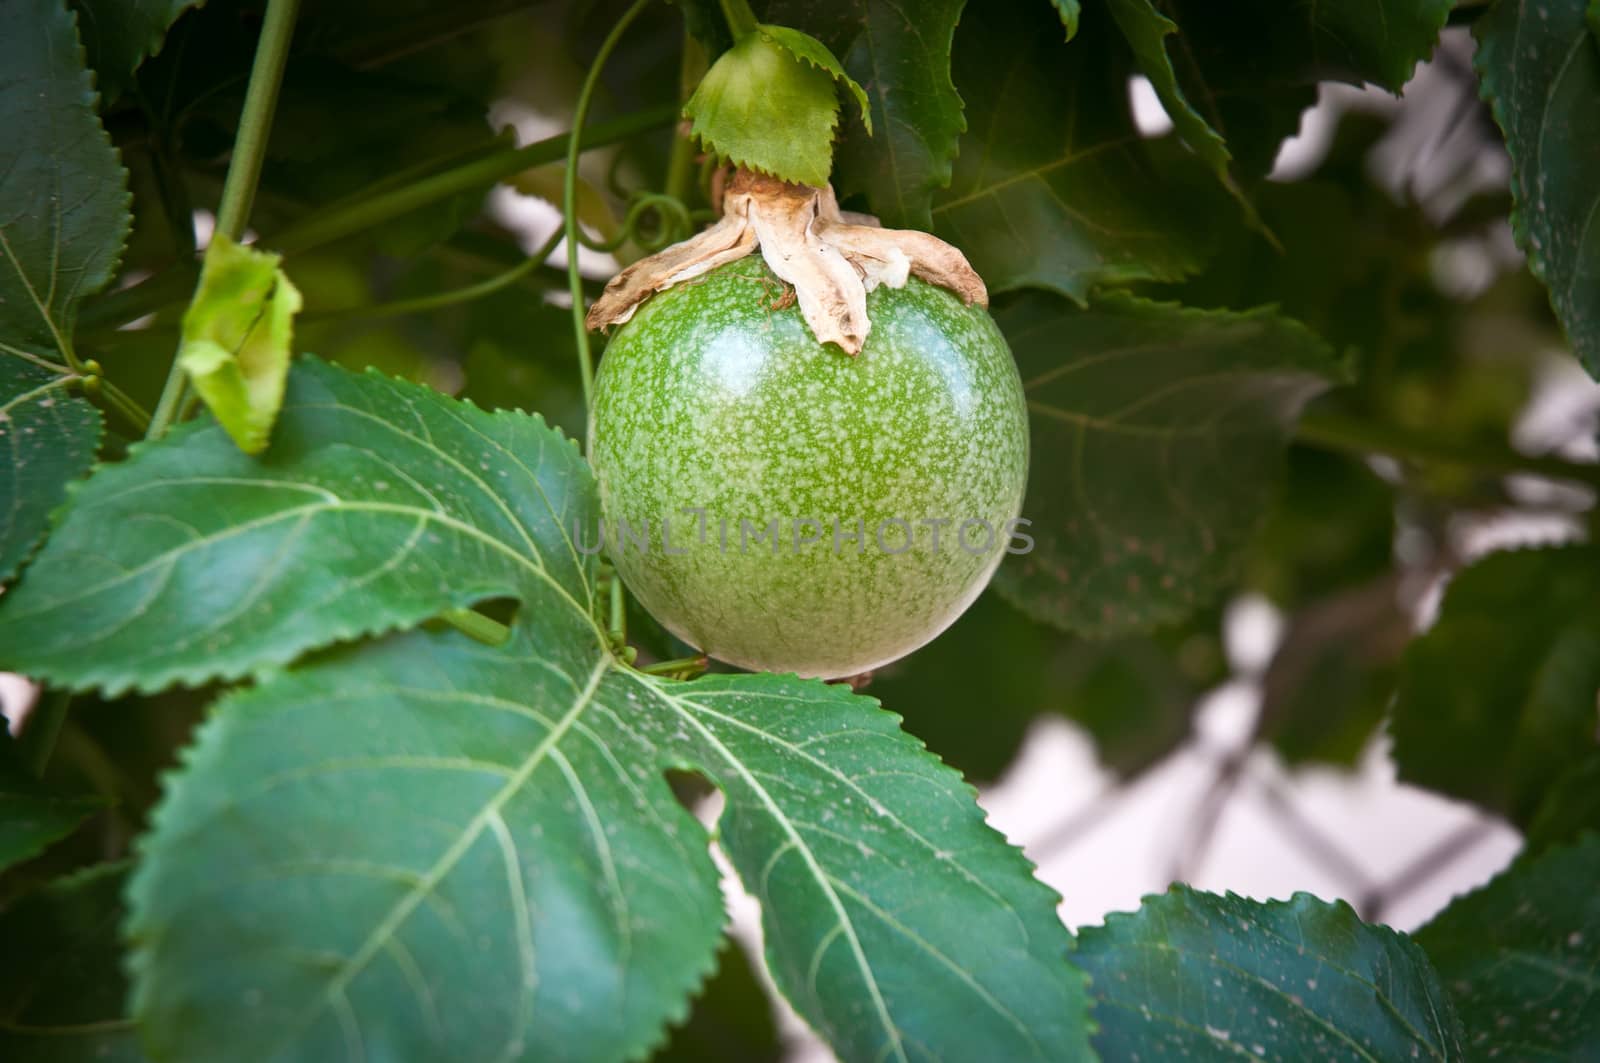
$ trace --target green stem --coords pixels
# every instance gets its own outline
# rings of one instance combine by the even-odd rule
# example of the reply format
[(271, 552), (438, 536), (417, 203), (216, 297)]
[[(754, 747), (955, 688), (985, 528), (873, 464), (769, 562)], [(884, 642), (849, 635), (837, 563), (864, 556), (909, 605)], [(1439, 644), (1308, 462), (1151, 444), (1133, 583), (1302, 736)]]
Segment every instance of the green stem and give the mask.
[(494, 620), (470, 609), (454, 609), (441, 614), (438, 618), (474, 640), (490, 646), (499, 646), (504, 644), (510, 636), (510, 629)]
[(43, 777), (67, 716), (72, 695), (69, 691), (48, 689), (40, 692), (38, 702), (29, 717), (21, 738), (24, 747), (21, 752), (30, 771), (37, 777)]
[(758, 30), (759, 24), (746, 0), (721, 0), (721, 7), (735, 41)]
[[(675, 132), (667, 167), (665, 195), (686, 203), (695, 177), (694, 166), (695, 156), (694, 143), (688, 132), (685, 122), (680, 121)], [(708, 61), (704, 47), (684, 28), (680, 58), (679, 87), (680, 100), (687, 100), (707, 69)]]
[(659, 662), (637, 669), (642, 673), (650, 675), (683, 678), (697, 676), (707, 669), (709, 661), (706, 655), (702, 654), (692, 657)]
[(301, 314), (299, 319), (303, 324), (351, 319), (379, 319), (421, 312), (470, 301), (487, 296), (514, 284), (540, 267), (564, 237), (564, 230), (558, 228), (537, 251), (513, 267), (483, 281), (463, 287), (425, 296), (362, 307), (352, 307)]
[(594, 368), (585, 322), (584, 295), (578, 265), (579, 251), (577, 205), (578, 164), (583, 130), (593, 93), (603, 66), (625, 31), (651, 0), (635, 0), (608, 33), (590, 67), (577, 99), (567, 148), (563, 190), (563, 208), (569, 290), (584, 403), (587, 412), (592, 400)]
[(1296, 432), (1297, 441), (1325, 449), (1357, 454), (1378, 453), (1402, 460), (1465, 467), (1493, 474), (1527, 474), (1600, 488), (1600, 464), (1574, 462), (1554, 457), (1524, 455), (1507, 446), (1456, 444), (1413, 432), (1405, 428), (1338, 414), (1316, 414), (1303, 417)]
[(289, 51), (299, 0), (268, 0), (263, 26), (251, 72), (239, 125), (218, 211), (216, 231), (237, 242), (244, 236), (264, 159), (265, 147), (275, 111), (279, 88)]
[(109, 380), (101, 376), (99, 380), (99, 386), (106, 401), (123, 416), (136, 431), (142, 433), (147, 432), (152, 416), (139, 404)]
[[(268, 0), (262, 31), (256, 49), (238, 129), (217, 214), (216, 233), (238, 242), (244, 236), (265, 156), (265, 151), (300, 0)], [(145, 433), (147, 439), (160, 438), (174, 420), (183, 402), (188, 379), (176, 351), (163, 390)]]
[[(570, 134), (564, 133), (518, 148), (503, 149), (406, 186), (373, 195), (366, 190), (315, 211), (263, 241), (286, 255), (310, 251), (457, 194), (479, 189), (536, 166), (561, 160), (567, 148)], [(122, 324), (169, 307), (191, 290), (199, 270), (196, 265), (185, 264), (87, 305), (79, 320), (86, 326), (95, 329)], [(597, 124), (582, 135), (584, 150), (605, 146), (672, 123), (678, 111), (675, 107), (660, 107)], [(389, 178), (375, 184), (388, 187)]]

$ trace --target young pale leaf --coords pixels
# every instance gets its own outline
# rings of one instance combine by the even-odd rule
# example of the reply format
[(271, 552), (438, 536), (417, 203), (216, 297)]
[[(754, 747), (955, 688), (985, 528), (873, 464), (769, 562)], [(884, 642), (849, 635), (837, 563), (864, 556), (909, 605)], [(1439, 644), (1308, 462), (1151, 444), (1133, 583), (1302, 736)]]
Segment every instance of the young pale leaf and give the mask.
[(691, 123), (691, 132), (711, 153), (739, 165), (797, 183), (813, 186), (827, 185), (832, 166), (834, 131), (837, 125), (839, 105), (833, 76), (826, 67), (814, 65), (761, 31), (742, 37), (711, 66), (683, 108)]
[(74, 0), (73, 6), (81, 12), (80, 25), (89, 66), (95, 71), (97, 87), (106, 99), (114, 101), (131, 81), (134, 72), (146, 58), (158, 52), (169, 27), (188, 9), (199, 5), (204, 0)]
[(1230, 894), (1222, 897), (1175, 885), (1167, 894), (1147, 898), (1137, 913), (1109, 915), (1104, 926), (1080, 930), (1075, 961), (1089, 973), (1099, 1031), (1093, 1041), (1104, 1059), (1430, 1060), (1465, 1060), (1460, 1022), (1424, 951), (1404, 936), (1385, 927), (1363, 924), (1349, 905), (1299, 894), (1289, 901), (1256, 902)]
[(1499, 3), (1475, 24), (1479, 47), (1474, 60), (1484, 94), (1504, 135), (1512, 161), (1513, 229), (1533, 271), (1549, 290), (1550, 301), (1579, 359), (1594, 377), (1600, 374), (1600, 170), (1600, 42), (1586, 23), (1584, 0), (1543, 0), (1539, 3)]
[(1032, 286), (1052, 289), (1080, 302), (1097, 286), (1143, 280), (1178, 280), (1198, 268), (1200, 247), (1194, 220), (1181, 214), (1172, 191), (1160, 182), (1147, 163), (1127, 102), (1128, 61), (1125, 47), (1105, 20), (1091, 21), (1070, 45), (1062, 45), (1054, 15), (1045, 4), (1007, 3), (963, 23), (955, 54), (955, 78), (966, 100), (970, 129), (962, 140), (950, 189), (936, 198), (931, 216), (937, 233), (962, 249), (993, 292)]
[(17, 758), (13, 743), (4, 730), (0, 728), (0, 871), (35, 855), (53, 842), (65, 837), (102, 804), (97, 798), (56, 794), (47, 789), (29, 774)]
[(1578, 844), (1519, 861), (1481, 890), (1457, 899), (1416, 935), (1451, 991), (1476, 1058), (1591, 1060), (1600, 1056), (1600, 991), (1595, 974), (1600, 968), (1600, 892), (1593, 887), (1600, 878), (1600, 837), (1591, 834)]
[(1081, 13), (1080, 0), (1054, 0), (1058, 12), (1066, 32), (1066, 38), (1069, 42), (1076, 34)]
[(765, 11), (769, 21), (804, 27), (828, 45), (864, 89), (871, 108), (861, 127), (849, 125), (839, 147), (835, 184), (840, 196), (865, 195), (872, 211), (890, 226), (931, 229), (930, 202), (935, 191), (948, 185), (958, 139), (966, 127), (960, 98), (950, 77), (952, 38), (966, 0), (919, 0), (912, 4), (891, 0), (776, 0)]
[(1225, 5), (1207, 0), (1166, 0), (1161, 8), (1179, 24), (1183, 47), (1174, 53), (1179, 79), (1188, 99), (1196, 102), (1207, 123), (1227, 140), (1239, 168), (1250, 175), (1268, 172), (1283, 140), (1298, 128), (1302, 111), (1316, 101), (1319, 81), (1336, 80), (1354, 84), (1372, 83), (1396, 93), (1408, 81), (1418, 62), (1429, 57), (1455, 0), (1323, 0), (1309, 4), (1286, 4), (1276, 0), (1240, 0)]
[(84, 473), (92, 463), (102, 431), (101, 415), (87, 400), (68, 394), (65, 376), (23, 359), (0, 356), (0, 578), (2, 584), (18, 571), (46, 530), (50, 513), (65, 497), (68, 483)]
[(127, 872), (126, 865), (105, 865), (55, 882), (13, 904), (0, 917), (0, 1001), (0, 1057), (14, 1063), (67, 1063), (92, 1060), (110, 1063), (140, 1063), (144, 1060), (132, 1023), (124, 1018), (125, 982), (117, 930), (124, 915), (121, 894)]
[(1031, 416), (1034, 465), (1024, 506), (1036, 547), (1003, 565), (996, 582), (1001, 593), (1036, 618), (1082, 634), (1108, 634), (1149, 628), (1177, 621), (1215, 596), (1232, 576), (1280, 474), (1289, 437), (1303, 404), (1337, 380), (1342, 370), (1328, 345), (1303, 327), (1266, 309), (1243, 313), (1195, 310), (1126, 297), (1112, 297), (1080, 311), (1059, 298), (1038, 294), (1019, 299), (996, 315), (1018, 361)]
[[(649, 678), (618, 664), (592, 614), (595, 563), (572, 538), (599, 519), (595, 486), (575, 448), (525, 414), (489, 413), (371, 373), (357, 378), (309, 358), (297, 363), (272, 447), (262, 460), (244, 458), (216, 427), (185, 427), (87, 484), (28, 580), (0, 604), (0, 646), (24, 668), (143, 688), (261, 669), (318, 644), (407, 623), (489, 595), (521, 601), (512, 640), (490, 648), (453, 633), (416, 632), (337, 650), (224, 701), (168, 791), (132, 892), (137, 1014), (159, 1056), (207, 1059), (225, 1041), (244, 1057), (340, 1058), (356, 1049), (391, 1058), (628, 1058), (652, 1046), (710, 965), (723, 915), (703, 832), (676, 804), (663, 773), (696, 770), (724, 789), (722, 845), (763, 906), (769, 963), (778, 985), (846, 1060), (920, 1059), (931, 1045), (1012, 1059), (1078, 1058), (1086, 1051), (1085, 995), (1050, 893), (984, 820), (970, 790), (873, 703), (841, 687), (777, 676), (718, 676), (687, 685)], [(69, 655), (65, 636), (37, 637), (41, 612), (66, 627), (65, 570), (112, 550), (73, 616), (92, 617)], [(212, 506), (180, 509), (192, 523), (174, 529), (166, 518), (203, 486)], [(127, 635), (140, 617), (156, 632)]]
[(1526, 825), (1555, 777), (1596, 750), (1596, 701), (1600, 686), (1600, 546), (1569, 546), (1496, 553), (1461, 572), (1447, 588), (1437, 623), (1407, 650), (1391, 724), (1400, 776), (1407, 781), (1474, 802)]
[(293, 320), (301, 305), (301, 296), (280, 267), (281, 256), (241, 246), (219, 232), (207, 249), (198, 288), (184, 316), (179, 361), (204, 402), (242, 451), (253, 455), (265, 449), (283, 397), (291, 354)]
[(69, 351), (77, 302), (108, 282), (130, 225), (126, 175), (96, 114), (93, 81), (86, 69), (73, 18), (62, 0), (8, 0), (0, 10), (0, 126), (6, 133), (0, 172), (0, 354), (60, 363)]

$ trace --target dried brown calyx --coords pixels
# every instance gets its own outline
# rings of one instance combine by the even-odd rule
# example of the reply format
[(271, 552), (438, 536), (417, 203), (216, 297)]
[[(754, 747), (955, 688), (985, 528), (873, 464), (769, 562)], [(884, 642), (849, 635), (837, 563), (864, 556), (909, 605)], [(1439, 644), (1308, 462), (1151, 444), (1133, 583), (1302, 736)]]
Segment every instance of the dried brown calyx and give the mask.
[(932, 235), (918, 231), (884, 229), (870, 216), (841, 212), (832, 189), (796, 185), (741, 168), (723, 196), (723, 217), (703, 232), (619, 271), (590, 309), (586, 321), (591, 330), (625, 323), (647, 297), (759, 250), (774, 273), (793, 287), (802, 314), (819, 342), (836, 344), (849, 354), (859, 353), (870, 329), (865, 294), (878, 286), (903, 287), (911, 274), (953, 292), (968, 304), (988, 305), (985, 285), (960, 251)]

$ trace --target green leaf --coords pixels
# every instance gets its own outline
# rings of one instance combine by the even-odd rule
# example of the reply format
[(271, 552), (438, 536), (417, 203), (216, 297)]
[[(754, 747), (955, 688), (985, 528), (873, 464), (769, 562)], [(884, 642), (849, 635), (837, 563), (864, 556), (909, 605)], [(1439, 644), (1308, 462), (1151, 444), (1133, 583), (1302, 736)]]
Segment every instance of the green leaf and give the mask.
[(1396, 93), (1410, 78), (1417, 63), (1431, 54), (1454, 0), (1324, 0), (1311, 4), (1286, 4), (1273, 0), (1243, 0), (1225, 5), (1204, 0), (1167, 0), (1162, 9), (1177, 22), (1183, 37), (1177, 72), (1188, 99), (1194, 102), (1210, 127), (1227, 140), (1240, 170), (1250, 175), (1268, 171), (1284, 138), (1297, 130), (1301, 112), (1316, 101), (1318, 81), (1335, 80), (1356, 84), (1373, 83)]
[(1600, 1053), (1600, 998), (1595, 973), (1600, 967), (1600, 892), (1592, 887), (1600, 878), (1600, 837), (1590, 835), (1577, 845), (1551, 851), (1533, 860), (1521, 859), (1482, 889), (1458, 899), (1415, 935), (1451, 991), (1465, 1027), (1467, 1042), (1477, 1058), (1538, 1059), (1593, 1059)]
[(0, 543), (0, 584), (11, 578), (28, 558), (48, 526), (49, 514), (65, 497), (68, 483), (84, 473), (92, 464), (102, 431), (101, 415), (87, 400), (68, 393), (67, 378), (23, 359), (0, 357), (0, 471)]
[(79, 15), (79, 24), (89, 65), (95, 71), (97, 87), (107, 101), (116, 100), (131, 82), (133, 73), (145, 59), (159, 51), (168, 30), (181, 14), (204, 0), (71, 0)]
[(759, 31), (764, 37), (780, 46), (796, 58), (828, 74), (840, 86), (849, 91), (857, 103), (862, 121), (868, 134), (872, 132), (871, 118), (867, 96), (863, 88), (847, 74), (840, 62), (828, 48), (815, 38), (794, 29), (782, 26), (762, 25)]
[(1600, 833), (1600, 750), (1597, 750), (1552, 781), (1526, 829), (1523, 850), (1524, 854), (1537, 854), (1553, 846), (1573, 841), (1586, 832)]
[(1477, 562), (1456, 576), (1446, 591), (1436, 624), (1407, 650), (1391, 725), (1401, 779), (1480, 804), (1526, 825), (1553, 778), (1596, 749), (1595, 716), (1600, 680), (1600, 548), (1587, 545), (1501, 552)]
[(764, 33), (752, 33), (739, 40), (712, 65), (683, 108), (691, 123), (691, 133), (713, 154), (738, 165), (809, 186), (827, 185), (832, 166), (833, 137), (840, 109), (832, 75), (825, 69), (805, 60)]
[(724, 941), (719, 957), (717, 972), (697, 995), (689, 1020), (673, 1031), (667, 1045), (650, 1057), (651, 1063), (705, 1063), (709, 1060), (725, 1060), (740, 1063), (780, 1063), (786, 1056), (771, 1004), (743, 949), (730, 938)]
[(280, 267), (281, 256), (241, 246), (219, 232), (207, 249), (198, 288), (184, 316), (178, 361), (209, 409), (245, 454), (256, 454), (266, 448), (282, 400), (291, 356), (293, 320), (302, 303), (300, 294)]
[(1001, 593), (1035, 618), (1083, 634), (1113, 634), (1173, 623), (1213, 598), (1233, 578), (1280, 474), (1289, 437), (1303, 404), (1339, 377), (1340, 367), (1327, 345), (1300, 325), (1265, 309), (1242, 313), (1199, 311), (1117, 295), (1079, 311), (1056, 297), (1030, 294), (996, 314), (1019, 365), (1031, 415), (1033, 467), (1024, 508), (1037, 546), (1003, 565), (996, 582)]
[(1547, 286), (1551, 304), (1579, 358), (1593, 376), (1600, 377), (1600, 237), (1600, 109), (1600, 46), (1586, 24), (1583, 0), (1550, 0), (1538, 4), (1499, 3), (1480, 19), (1474, 29), (1479, 44), (1474, 63), (1512, 159), (1513, 229), (1535, 275)]
[[(1071, 941), (1025, 859), (988, 828), (969, 788), (871, 702), (840, 687), (782, 676), (712, 676), (688, 685), (646, 677), (618, 663), (592, 613), (596, 559), (581, 553), (571, 535), (599, 520), (595, 487), (575, 447), (524, 414), (482, 412), (419, 387), (298, 361), (270, 451), (250, 460), (214, 425), (187, 425), (88, 482), (27, 579), (0, 602), (0, 643), (10, 665), (96, 684), (145, 688), (255, 672), (264, 680), (218, 705), (158, 812), (132, 892), (136, 1016), (157, 1056), (207, 1059), (225, 1041), (239, 1057), (339, 1058), (353, 1048), (404, 1058), (626, 1058), (655, 1044), (710, 966), (723, 916), (704, 831), (677, 805), (664, 773), (696, 770), (724, 791), (720, 844), (762, 905), (768, 965), (784, 993), (845, 1059), (915, 1058), (932, 1044), (964, 1057), (1071, 1059), (1086, 1051), (1084, 989), (1063, 957)], [(406, 624), (488, 596), (520, 600), (512, 639), (492, 648), (451, 632), (418, 631), (336, 649), (286, 671), (268, 670), (312, 647)], [(70, 604), (71, 589), (93, 563), (89, 592)]]
[(1199, 268), (1200, 246), (1192, 222), (1149, 166), (1129, 109), (1127, 83), (1130, 67), (1125, 46), (1110, 27), (1092, 21), (1070, 45), (1062, 45), (1054, 16), (1043, 3), (996, 5), (962, 25), (955, 49), (955, 78), (966, 101), (970, 127), (961, 144), (949, 190), (937, 197), (931, 214), (935, 232), (962, 249), (993, 293), (1028, 286), (1049, 288), (1082, 303), (1096, 286), (1146, 280), (1177, 280)]
[(9, 0), (0, 17), (0, 125), (6, 132), (7, 164), (0, 168), (0, 352), (32, 361), (60, 362), (68, 358), (77, 302), (108, 282), (130, 226), (126, 175), (95, 112), (94, 83), (85, 68), (73, 18), (61, 0)]
[(1242, 207), (1252, 224), (1259, 227), (1261, 222), (1252, 204), (1230, 174), (1231, 155), (1224, 140), (1186, 98), (1168, 53), (1166, 38), (1178, 32), (1177, 24), (1160, 13), (1151, 0), (1107, 0), (1111, 15), (1127, 40), (1139, 68), (1149, 80), (1179, 136), (1211, 170)]
[(1176, 885), (1164, 895), (1148, 897), (1137, 913), (1109, 915), (1104, 926), (1082, 929), (1074, 960), (1090, 974), (1098, 1031), (1094, 1044), (1104, 1059), (1233, 1058), (1385, 1060), (1463, 1060), (1461, 1025), (1425, 954), (1411, 940), (1385, 927), (1363, 924), (1348, 905), (1299, 894), (1289, 901), (1256, 902), (1230, 894), (1221, 897)]
[(133, 1063), (143, 1060), (132, 1023), (124, 1018), (125, 987), (117, 931), (123, 917), (121, 894), (127, 865), (104, 865), (52, 883), (18, 902), (0, 915), (0, 941), (7, 943), (0, 953), (0, 1055), (12, 1063), (75, 1063), (92, 1060)]
[(1054, 2), (1066, 32), (1066, 38), (1069, 42), (1077, 33), (1081, 11), (1080, 0), (1054, 0)]
[(839, 147), (835, 185), (841, 197), (864, 194), (872, 211), (888, 225), (930, 230), (929, 206), (933, 193), (949, 184), (958, 139), (966, 127), (960, 97), (951, 79), (952, 40), (965, 0), (777, 0), (766, 8), (766, 21), (804, 27), (844, 59), (844, 68), (863, 86), (870, 105), (870, 120), (848, 126)]
[(19, 761), (14, 742), (0, 729), (0, 871), (31, 857), (53, 842), (65, 837), (102, 804), (96, 797), (62, 796), (52, 792), (30, 775)]

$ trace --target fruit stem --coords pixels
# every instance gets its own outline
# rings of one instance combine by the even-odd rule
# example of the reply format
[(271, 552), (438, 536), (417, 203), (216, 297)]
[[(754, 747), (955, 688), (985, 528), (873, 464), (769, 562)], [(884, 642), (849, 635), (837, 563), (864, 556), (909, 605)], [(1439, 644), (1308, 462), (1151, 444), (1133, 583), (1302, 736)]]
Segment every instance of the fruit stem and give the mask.
[(1300, 421), (1296, 434), (1297, 441), (1324, 449), (1356, 454), (1379, 453), (1401, 460), (1466, 467), (1494, 474), (1526, 474), (1600, 488), (1600, 464), (1575, 462), (1556, 457), (1522, 454), (1507, 446), (1456, 444), (1413, 433), (1403, 427), (1337, 414), (1310, 414)]
[(759, 24), (746, 0), (721, 0), (721, 7), (735, 41), (757, 31)]
[[(270, 129), (300, 0), (269, 0), (249, 80), (246, 96), (217, 214), (216, 233), (237, 242), (243, 239), (263, 164), (266, 140)], [(168, 429), (181, 405), (188, 379), (176, 352), (155, 411), (144, 433), (147, 439), (159, 438)]]
[(576, 102), (572, 127), (569, 133), (563, 187), (563, 208), (568, 280), (584, 404), (586, 414), (592, 402), (594, 368), (585, 321), (584, 294), (578, 264), (579, 249), (577, 208), (578, 165), (583, 129), (593, 93), (603, 66), (627, 28), (645, 8), (651, 0), (635, 0), (608, 33), (590, 66)]

